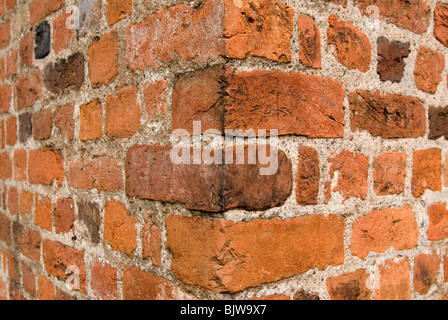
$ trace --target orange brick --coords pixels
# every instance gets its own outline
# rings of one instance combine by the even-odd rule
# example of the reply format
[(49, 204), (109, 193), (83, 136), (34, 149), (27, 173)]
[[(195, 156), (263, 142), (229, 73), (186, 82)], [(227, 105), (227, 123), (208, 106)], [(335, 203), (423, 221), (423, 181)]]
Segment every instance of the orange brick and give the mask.
[(92, 43), (89, 49), (89, 63), (90, 81), (93, 87), (99, 87), (102, 85), (108, 85), (114, 81), (117, 75), (118, 69), (118, 37), (117, 32), (114, 30), (100, 38), (97, 42)]
[(98, 98), (85, 105), (80, 105), (80, 130), (79, 134), (80, 140), (84, 141), (91, 140), (95, 140), (101, 138), (102, 134), (102, 121), (103, 111), (101, 103)]

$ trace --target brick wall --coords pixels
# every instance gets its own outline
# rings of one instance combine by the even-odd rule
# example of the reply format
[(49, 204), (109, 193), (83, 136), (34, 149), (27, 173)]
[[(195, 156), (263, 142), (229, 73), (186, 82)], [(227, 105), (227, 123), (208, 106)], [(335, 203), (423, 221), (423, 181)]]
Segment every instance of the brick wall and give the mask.
[[(448, 128), (448, 85), (446, 59), (448, 52), (448, 3), (444, 0), (318, 0), (310, 1), (288, 0), (0, 0), (0, 299), (435, 299), (448, 298)], [(250, 162), (250, 151), (257, 141), (254, 151), (270, 145), (266, 152), (277, 155), (275, 172), (262, 176), (267, 162)], [(175, 132), (183, 132), (182, 139), (203, 140), (182, 149), (191, 164), (173, 162), (172, 155), (178, 145)], [(254, 131), (255, 137), (245, 139), (222, 136), (230, 130)]]

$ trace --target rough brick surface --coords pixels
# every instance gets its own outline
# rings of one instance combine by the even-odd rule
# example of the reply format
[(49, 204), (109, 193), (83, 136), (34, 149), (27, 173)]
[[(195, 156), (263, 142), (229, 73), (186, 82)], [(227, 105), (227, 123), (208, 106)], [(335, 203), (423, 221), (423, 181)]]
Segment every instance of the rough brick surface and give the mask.
[(30, 150), (28, 160), (28, 172), (29, 182), (33, 184), (41, 184), (50, 185), (54, 180), (59, 185), (61, 185), (64, 178), (63, 158), (59, 150), (51, 148), (44, 148), (37, 150)]
[(25, 74), (17, 80), (15, 90), (16, 104), (15, 106), (17, 110), (19, 110), (33, 106), (35, 102), (41, 98), (42, 85), (41, 80), (41, 72), (38, 70), (33, 73), (29, 74)]
[(373, 165), (373, 174), (375, 193), (378, 195), (399, 194), (405, 191), (406, 163), (407, 158), (406, 154), (397, 152), (386, 152), (378, 155), (375, 159)]
[(368, 281), (370, 276), (366, 269), (361, 269), (350, 273), (342, 274), (338, 276), (328, 278), (326, 284), (330, 295), (330, 299), (335, 300), (370, 300), (371, 296), (371, 290), (367, 287)]
[(436, 148), (430, 148), (432, 149), (416, 150), (413, 157), (414, 163), (411, 185), (412, 193), (415, 197), (421, 196), (426, 190), (440, 191), (442, 187), (442, 159), (441, 150)]
[(414, 80), (416, 84), (417, 88), (423, 91), (431, 93), (436, 93), (438, 85), (442, 80), (442, 72), (445, 66), (445, 60), (444, 55), (440, 52), (434, 51), (429, 48), (425, 46), (421, 46), (418, 51), (414, 71)]
[(118, 59), (118, 43), (117, 45), (118, 37), (117, 32), (114, 30), (103, 36), (96, 42), (91, 45), (89, 49), (89, 67), (90, 81), (93, 87), (97, 87), (110, 84), (117, 77)]
[(320, 32), (314, 20), (310, 17), (301, 13), (298, 18), (299, 40), (299, 56), (300, 62), (310, 67), (315, 68), (321, 68), (321, 41)]
[(99, 139), (102, 135), (102, 124), (103, 110), (100, 100), (96, 99), (87, 104), (79, 106), (80, 118), (79, 122), (80, 126), (79, 136), (82, 141)]
[(117, 270), (105, 262), (103, 263), (99, 261), (94, 261), (91, 271), (91, 286), (95, 294), (103, 300), (114, 300), (118, 299), (117, 278)]
[(33, 114), (32, 120), (33, 134), (35, 140), (44, 140), (50, 138), (51, 136), (53, 121), (53, 112), (49, 109), (43, 109)]
[(59, 60), (53, 64), (49, 64), (45, 67), (44, 72), (44, 82), (46, 89), (53, 93), (58, 94), (62, 92), (67, 89), (79, 90), (84, 80), (84, 57), (79, 53), (75, 53), (67, 58)]
[(299, 148), (299, 159), (297, 171), (296, 184), (296, 199), (299, 204), (308, 205), (318, 204), (319, 187), (320, 175), (320, 165), (319, 158), (317, 150), (310, 147), (303, 146)]
[(50, 14), (56, 11), (62, 7), (65, 3), (65, 0), (34, 0), (31, 2), (30, 9), (30, 24), (33, 25), (40, 20)]
[(434, 35), (444, 46), (448, 46), (448, 4), (438, 2), (436, 6), (434, 12)]
[(429, 218), (429, 225), (427, 231), (427, 235), (428, 239), (433, 240), (439, 240), (444, 239), (448, 237), (448, 212), (447, 208), (446, 203), (438, 203), (432, 205), (428, 207), (427, 213)]
[(379, 279), (377, 282), (378, 284), (374, 291), (374, 300), (409, 300), (411, 297), (410, 270), (410, 262), (405, 258), (397, 258), (395, 259), (389, 259), (377, 267), (377, 276)]
[(430, 125), (428, 139), (437, 139), (443, 137), (448, 140), (448, 106), (440, 107), (430, 106), (428, 114), (429, 114), (429, 119)]
[(414, 263), (414, 272), (413, 279), (414, 287), (415, 291), (421, 294), (426, 294), (435, 281), (441, 261), (440, 257), (436, 254), (420, 254), (415, 258)]
[(381, 81), (390, 81), (394, 83), (399, 83), (402, 79), (404, 75), (405, 63), (404, 59), (408, 57), (410, 53), (410, 43), (403, 43), (396, 41), (389, 41), (386, 37), (382, 36), (377, 39), (377, 50), (378, 56), (377, 73), (379, 74)]

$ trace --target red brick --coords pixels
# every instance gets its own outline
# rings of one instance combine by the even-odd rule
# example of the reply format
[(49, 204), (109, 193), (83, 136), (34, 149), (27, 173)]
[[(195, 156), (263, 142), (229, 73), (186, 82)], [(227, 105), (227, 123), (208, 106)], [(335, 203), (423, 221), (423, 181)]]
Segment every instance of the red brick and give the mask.
[(7, 282), (3, 281), (4, 280), (0, 278), (0, 300), (3, 301), (8, 299), (7, 288)]
[(420, 46), (417, 55), (415, 63), (414, 72), (414, 80), (417, 87), (420, 90), (431, 93), (436, 93), (438, 85), (442, 80), (442, 73), (444, 69), (445, 65), (445, 60), (444, 55), (440, 52), (434, 51), (429, 48), (425, 46)]
[(6, 84), (7, 85), (4, 85), (0, 86), (0, 113), (4, 113), (8, 112), (11, 104), (11, 86)]
[[(167, 234), (167, 245), (172, 254), (172, 268), (176, 278), (190, 285), (196, 285), (209, 290), (220, 292), (235, 292), (264, 283), (275, 281), (305, 272), (312, 268), (324, 269), (330, 265), (341, 265), (344, 261), (344, 219), (333, 215), (326, 216), (318, 214), (282, 221), (274, 219), (266, 220), (262, 219), (236, 223), (225, 220), (169, 215), (166, 222)], [(202, 236), (207, 233), (206, 239)], [(295, 236), (300, 233), (300, 237)]]
[(445, 252), (443, 259), (443, 267), (444, 281), (445, 283), (448, 282), (448, 248)]
[(94, 88), (99, 87), (102, 85), (108, 85), (112, 83), (117, 76), (118, 68), (118, 36), (116, 30), (113, 30), (107, 34), (102, 36), (98, 41), (91, 44), (88, 51), (89, 57), (89, 64), (90, 82)]
[(66, 104), (56, 109), (55, 114), (54, 122), (56, 127), (59, 128), (63, 138), (64, 139), (72, 140), (74, 136), (74, 129), (75, 125), (74, 120), (74, 104)]
[(5, 148), (6, 144), (6, 135), (5, 124), (5, 120), (0, 120), (0, 148), (3, 149)]
[(118, 95), (116, 96), (112, 94), (106, 98), (105, 129), (106, 134), (113, 138), (130, 138), (140, 130), (140, 107), (137, 102), (137, 91), (138, 89), (135, 85), (134, 87), (118, 89)]
[(434, 11), (434, 35), (443, 45), (448, 47), (448, 4), (442, 3), (437, 3), (435, 8)]
[(22, 277), (23, 287), (28, 294), (32, 297), (36, 297), (36, 278), (31, 268), (27, 265), (23, 263), (22, 264)]
[[(283, 152), (278, 151), (278, 168), (272, 168), (268, 169), (266, 165), (261, 165), (259, 161), (255, 164), (248, 164), (248, 147), (244, 147), (244, 164), (236, 164), (236, 146), (233, 150), (233, 164), (226, 164), (222, 165), (214, 163), (209, 164), (174, 164), (171, 160), (171, 147), (142, 145), (131, 147), (128, 151), (125, 167), (126, 183), (126, 192), (128, 196), (160, 201), (185, 203), (188, 209), (219, 212), (235, 208), (243, 208), (249, 210), (262, 210), (283, 204), (290, 194), (292, 187), (292, 169), (290, 161)], [(203, 152), (203, 149), (188, 149), (190, 155), (199, 151)], [(219, 149), (214, 149), (217, 155), (226, 153)], [(260, 174), (262, 168), (266, 169), (266, 175)], [(274, 153), (275, 149), (265, 149), (269, 152)], [(188, 157), (189, 163), (193, 163), (192, 158)], [(274, 174), (273, 169), (278, 169)], [(224, 158), (221, 163), (225, 163)], [(252, 188), (247, 188), (248, 184)]]
[(8, 192), (8, 208), (10, 213), (14, 215), (18, 215), (19, 213), (19, 205), (18, 192), (16, 187), (9, 187)]
[(109, 244), (113, 250), (117, 250), (122, 252), (131, 257), (132, 258), (137, 247), (136, 238), (137, 240), (137, 230), (135, 226), (136, 218), (128, 213), (124, 204), (117, 201), (106, 201), (104, 217), (104, 236), (103, 240), (104, 244)]
[(395, 152), (385, 152), (380, 154), (375, 158), (372, 171), (373, 175), (375, 194), (380, 195), (399, 194), (403, 192), (405, 188), (406, 168), (406, 163), (407, 157), (405, 153)]
[(296, 199), (299, 204), (304, 205), (313, 205), (318, 203), (320, 175), (320, 168), (318, 151), (313, 148), (305, 146), (299, 147), (299, 155), (296, 182)]
[(37, 70), (31, 74), (25, 74), (17, 80), (15, 89), (16, 105), (16, 110), (21, 110), (33, 106), (35, 102), (41, 98), (42, 85), (41, 80), (41, 74), (39, 70)]
[[(368, 190), (368, 181), (367, 183), (369, 162), (368, 157), (358, 153), (351, 152), (347, 150), (344, 150), (336, 156), (329, 158), (330, 165), (329, 180), (325, 185), (325, 200), (327, 204), (330, 199), (332, 192), (339, 192), (344, 199), (344, 201), (352, 197), (363, 199), (366, 199)], [(336, 186), (331, 190), (332, 181), (335, 177), (335, 172), (338, 172)]]
[(412, 179), (411, 184), (411, 188), (413, 196), (416, 197), (423, 195), (426, 190), (441, 191), (442, 187), (441, 174), (442, 176), (442, 169), (441, 165), (442, 159), (441, 150), (436, 148), (430, 148), (432, 149), (416, 150), (413, 157), (414, 162)]
[(418, 34), (422, 34), (428, 29), (430, 22), (431, 11), (429, 6), (425, 0), (412, 0), (408, 1), (396, 0), (360, 0), (356, 2), (362, 14), (367, 14), (366, 9), (373, 4), (379, 8), (380, 19), (397, 26), (411, 31)]
[(95, 295), (103, 300), (118, 300), (118, 292), (117, 285), (118, 281), (117, 278), (117, 270), (105, 262), (103, 263), (96, 260), (93, 264), (91, 268), (91, 276), (90, 285), (92, 290)]
[(79, 110), (80, 114), (79, 116), (80, 126), (79, 136), (81, 141), (94, 140), (101, 138), (102, 134), (102, 119), (103, 109), (100, 100), (96, 99), (85, 105), (81, 105)]
[(27, 178), (26, 171), (27, 167), (27, 151), (25, 150), (20, 150), (16, 149), (15, 151), (14, 149), (14, 179), (17, 181), (25, 181)]
[(65, 0), (33, 0), (30, 5), (30, 22), (31, 26), (35, 25), (38, 22), (45, 17), (58, 10), (62, 8), (65, 4)]
[(75, 161), (70, 163), (68, 175), (68, 184), (74, 187), (84, 189), (93, 189), (95, 186), (98, 190), (113, 191), (121, 190), (123, 188), (122, 167), (122, 163), (119, 161), (111, 159), (96, 159), (89, 161)]
[(6, 61), (4, 56), (0, 57), (0, 79), (1, 81), (5, 81), (6, 77)]
[(419, 234), (418, 227), (414, 213), (409, 205), (399, 208), (384, 208), (380, 210), (374, 209), (367, 215), (355, 220), (352, 227), (351, 246), (352, 254), (363, 259), (367, 257), (370, 252), (374, 252), (381, 253), (387, 251), (391, 246), (397, 250), (410, 250), (418, 244)]
[(13, 9), (17, 3), (17, 0), (7, 0), (5, 1), (6, 7), (6, 9), (9, 10)]
[(371, 289), (367, 286), (370, 275), (366, 269), (360, 269), (353, 272), (343, 274), (333, 277), (328, 277), (326, 283), (329, 294), (331, 300), (371, 300)]
[(10, 156), (8, 152), (5, 151), (0, 153), (0, 179), (8, 179), (12, 177), (12, 172), (13, 164)]
[[(20, 283), (20, 276), (21, 278), (19, 261), (17, 257), (17, 253), (11, 251), (7, 251), (7, 261), (8, 275), (10, 280), (18, 284)], [(11, 295), (11, 290), (10, 293)]]
[(55, 210), (54, 222), (55, 226), (55, 231), (58, 233), (66, 233), (73, 229), (74, 227), (75, 214), (74, 201), (68, 198), (59, 198), (56, 205)]
[(157, 116), (165, 116), (167, 112), (166, 95), (167, 82), (164, 80), (160, 80), (153, 83), (147, 83), (144, 88), (144, 93), (146, 116), (149, 118), (153, 118)]
[(32, 210), (34, 203), (33, 198), (34, 200), (34, 194), (25, 190), (22, 190), (20, 194), (20, 198), (19, 202), (20, 206), (20, 214), (30, 214)]
[(18, 301), (27, 300), (19, 284), (17, 284), (9, 283), (9, 300), (14, 300)]
[(432, 205), (428, 206), (427, 212), (429, 219), (429, 225), (427, 231), (427, 236), (429, 240), (435, 241), (443, 239), (448, 238), (448, 212), (446, 203), (437, 203)]
[(410, 272), (410, 262), (405, 258), (397, 258), (385, 261), (385, 262), (377, 267), (376, 277), (378, 277), (378, 287), (374, 291), (374, 300), (409, 300), (411, 297)]
[(132, 13), (132, 9), (133, 1), (131, 0), (107, 0), (106, 15), (107, 13), (107, 21), (109, 25), (112, 25), (117, 22), (125, 18)]
[(32, 121), (34, 139), (38, 140), (42, 140), (49, 139), (51, 136), (53, 121), (53, 114), (51, 110), (47, 108), (48, 109), (43, 109), (33, 114)]
[(41, 228), (50, 231), (52, 231), (53, 218), (53, 207), (50, 199), (46, 197), (39, 199), (41, 197), (39, 197), (36, 192), (35, 199), (35, 203), (36, 205), (34, 213), (35, 218), (34, 223)]
[(304, 14), (300, 14), (298, 20), (298, 26), (299, 32), (298, 36), (299, 42), (299, 61), (303, 64), (316, 69), (321, 68), (321, 41), (320, 32), (313, 18), (310, 17)]
[(315, 293), (311, 293), (304, 290), (299, 290), (294, 294), (293, 299), (293, 300), (306, 301), (315, 301), (320, 300), (320, 299), (319, 295)]
[(17, 140), (18, 127), (17, 124), (17, 118), (16, 116), (12, 116), (7, 119), (5, 123), (6, 125), (6, 144), (10, 146), (14, 146), (16, 144)]
[(56, 287), (56, 297), (55, 299), (59, 301), (64, 300), (76, 300), (76, 297), (73, 296), (67, 293)]
[(38, 280), (38, 300), (46, 300), (46, 301), (55, 299), (55, 290), (52, 281), (45, 276), (43, 275), (39, 275)]
[(17, 251), (21, 252), (24, 255), (36, 263), (40, 262), (41, 252), (41, 234), (31, 229), (24, 226), (18, 222), (13, 222), (13, 233)]
[(29, 182), (33, 184), (40, 184), (51, 185), (54, 180), (56, 181), (57, 185), (61, 186), (64, 178), (64, 172), (63, 163), (64, 161), (60, 152), (61, 151), (51, 148), (44, 148), (37, 150), (29, 150), (28, 167), (28, 172)]
[(76, 266), (79, 270), (79, 290), (75, 287), (72, 289), (78, 290), (86, 294), (86, 280), (84, 258), (84, 252), (75, 249), (58, 242), (52, 241), (47, 239), (43, 241), (42, 247), (43, 245), (43, 260), (46, 271), (51, 275), (65, 281), (69, 280), (68, 278), (74, 274), (66, 273), (67, 267)]
[(336, 50), (334, 54), (341, 63), (350, 69), (358, 69), (363, 72), (367, 72), (370, 68), (370, 64), (372, 55), (372, 47), (368, 37), (350, 23), (339, 19), (336, 15), (333, 14), (328, 17), (329, 27), (327, 31), (327, 44), (336, 46)]
[(161, 257), (162, 241), (161, 230), (155, 223), (155, 219), (153, 215), (148, 215), (148, 213), (145, 217), (144, 224), (142, 230), (142, 259), (150, 258), (154, 266), (160, 267), (162, 266)]
[(404, 70), (406, 65), (404, 59), (408, 57), (410, 53), (410, 42), (404, 43), (396, 41), (389, 41), (385, 36), (380, 36), (377, 40), (377, 51), (378, 55), (377, 72), (379, 75), (381, 81), (390, 81), (396, 83), (400, 82), (404, 75)]
[(367, 130), (372, 135), (388, 139), (395, 138), (415, 138), (424, 136), (426, 133), (426, 113), (425, 108), (421, 101), (414, 97), (397, 94), (381, 94), (378, 90), (371, 92), (363, 90), (358, 90), (348, 95), (351, 113), (350, 117), (351, 121), (351, 128), (354, 133), (359, 129)]
[(75, 91), (80, 90), (84, 82), (85, 66), (85, 62), (83, 54), (76, 52), (66, 58), (58, 59), (56, 62), (47, 64), (44, 69), (44, 84), (46, 89), (52, 93), (58, 95), (70, 89)]
[(8, 245), (8, 247), (11, 243), (11, 220), (5, 214), (0, 211), (0, 241), (2, 241)]
[(20, 56), (21, 66), (25, 65), (26, 66), (31, 66), (33, 62), (33, 32), (31, 31), (26, 35), (24, 36), (22, 40), (20, 40), (19, 51)]
[(436, 253), (432, 254), (420, 254), (415, 258), (414, 263), (414, 278), (413, 282), (415, 291), (423, 295), (427, 293), (432, 285), (435, 283), (436, 278), (441, 261), (440, 257)]
[(57, 54), (64, 50), (68, 49), (69, 44), (72, 37), (72, 30), (68, 29), (66, 25), (67, 21), (72, 14), (64, 12), (54, 20), (53, 25), (53, 49), (55, 54)]
[(125, 266), (123, 273), (123, 300), (184, 300), (190, 298), (185, 294), (171, 282), (165, 279), (144, 271), (132, 266)]
[(18, 50), (12, 50), (8, 53), (6, 61), (6, 76), (13, 76), (17, 74), (17, 64)]
[(11, 33), (10, 22), (8, 19), (7, 21), (3, 23), (0, 27), (0, 49), (5, 47), (9, 45), (11, 37)]
[(291, 297), (284, 295), (276, 294), (272, 294), (274, 295), (270, 295), (259, 297), (255, 297), (247, 299), (247, 300), (264, 301), (281, 300), (279, 301), (286, 300), (291, 300)]

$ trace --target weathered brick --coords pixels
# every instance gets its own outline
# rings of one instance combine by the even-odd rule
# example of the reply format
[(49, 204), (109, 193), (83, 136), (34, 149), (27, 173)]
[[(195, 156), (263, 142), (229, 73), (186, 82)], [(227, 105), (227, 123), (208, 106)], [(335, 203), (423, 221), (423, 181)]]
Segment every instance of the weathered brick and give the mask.
[(80, 105), (79, 110), (80, 116), (79, 114), (80, 129), (79, 134), (80, 140), (84, 141), (91, 140), (95, 140), (101, 138), (102, 134), (102, 119), (103, 109), (101, 103), (99, 99), (96, 99), (85, 105)]
[(33, 114), (32, 121), (33, 135), (35, 140), (41, 140), (50, 139), (51, 135), (53, 123), (53, 112), (48, 108), (39, 111)]
[(370, 68), (372, 53), (372, 47), (368, 37), (350, 23), (339, 19), (336, 15), (333, 14), (328, 17), (329, 27), (327, 31), (327, 44), (336, 46), (336, 50), (334, 54), (341, 63), (350, 69), (358, 69), (363, 72), (367, 72)]
[(6, 76), (8, 77), (13, 76), (17, 74), (17, 64), (18, 50), (10, 50), (7, 56), (6, 63)]
[[(237, 164), (235, 160), (236, 154), (236, 146), (233, 151), (233, 164), (225, 164), (224, 157), (226, 152), (222, 152), (222, 149), (214, 149), (217, 155), (221, 154), (219, 161), (222, 165), (216, 163), (206, 164), (174, 164), (170, 158), (171, 147), (142, 145), (131, 147), (128, 151), (125, 167), (126, 175), (126, 192), (128, 196), (161, 201), (185, 203), (188, 209), (218, 212), (235, 208), (241, 208), (249, 210), (261, 210), (283, 204), (292, 191), (292, 170), (290, 161), (283, 152), (279, 152), (276, 161), (278, 168), (268, 168), (257, 160), (257, 164), (248, 164), (248, 148), (244, 147), (244, 164)], [(202, 150), (188, 148), (190, 155)], [(266, 169), (267, 175), (260, 175), (261, 168)], [(274, 152), (276, 149), (265, 149), (269, 152)], [(189, 156), (188, 161), (193, 162)], [(239, 153), (242, 159), (243, 154)], [(248, 184), (252, 188), (247, 188)]]
[(59, 198), (56, 205), (54, 215), (54, 219), (55, 231), (58, 233), (66, 233), (73, 229), (74, 227), (75, 214), (74, 201), (68, 198)]
[(67, 21), (71, 14), (64, 12), (54, 20), (53, 25), (53, 31), (54, 29), (53, 38), (53, 50), (55, 54), (57, 54), (64, 50), (68, 49), (72, 36), (72, 30), (67, 27)]
[(19, 115), (19, 141), (22, 143), (26, 143), (27, 139), (32, 136), (32, 113), (28, 112), (26, 112)]
[(399, 208), (385, 208), (378, 210), (374, 209), (367, 215), (355, 220), (352, 227), (351, 246), (351, 250), (352, 254), (363, 259), (367, 257), (370, 252), (374, 252), (381, 253), (393, 247), (397, 250), (410, 250), (418, 244), (419, 234), (418, 227), (414, 213), (409, 205)]
[(315, 293), (311, 293), (304, 290), (299, 290), (294, 294), (293, 299), (293, 300), (306, 301), (316, 301), (320, 300), (320, 299), (319, 295)]
[(321, 68), (322, 65), (321, 60), (321, 41), (320, 32), (313, 18), (304, 14), (300, 14), (298, 18), (298, 26), (299, 32), (298, 36), (299, 42), (299, 59), (301, 63), (313, 68)]
[(133, 1), (131, 0), (107, 0), (107, 5), (106, 9), (107, 21), (109, 25), (112, 25), (117, 22), (123, 19), (132, 13), (132, 9)]
[(104, 244), (109, 244), (113, 250), (117, 250), (122, 252), (131, 257), (133, 256), (137, 246), (137, 230), (135, 226), (136, 218), (128, 213), (124, 204), (117, 201), (106, 201), (104, 217), (104, 238), (103, 240)]
[(0, 241), (2, 241), (8, 245), (8, 247), (11, 243), (12, 238), (11, 237), (11, 221), (5, 214), (0, 211)]
[(8, 112), (11, 105), (11, 86), (6, 84), (7, 85), (1, 85), (0, 88), (0, 113), (4, 113)]
[(0, 153), (0, 179), (8, 179), (12, 177), (13, 162), (12, 161), (10, 156), (8, 152), (5, 151)]
[(100, 233), (100, 229), (102, 222), (102, 216), (98, 204), (96, 203), (84, 201), (77, 201), (78, 213), (78, 218), (79, 222), (85, 226), (86, 230), (85, 234), (86, 238), (93, 243), (99, 243), (101, 238)]
[(14, 150), (14, 179), (17, 181), (25, 181), (27, 178), (26, 172), (27, 168), (26, 169), (27, 161), (27, 151), (25, 150), (20, 150), (16, 149), (18, 150)]
[(37, 26), (35, 32), (35, 42), (34, 53), (35, 59), (42, 59), (46, 57), (50, 53), (51, 47), (51, 28), (50, 24), (46, 21), (44, 21)]
[(74, 136), (74, 129), (75, 125), (74, 120), (74, 104), (66, 104), (56, 109), (55, 114), (54, 122), (56, 127), (59, 128), (63, 139), (72, 140)]
[(371, 300), (371, 289), (367, 287), (368, 282), (370, 275), (366, 269), (360, 269), (353, 272), (347, 273), (332, 277), (328, 277), (326, 284), (331, 300)]
[(97, 260), (93, 264), (91, 268), (91, 276), (90, 285), (92, 290), (95, 295), (103, 300), (118, 300), (118, 291), (117, 287), (118, 283), (117, 276), (117, 270), (110, 265), (106, 262), (103, 263)]
[(69, 185), (77, 188), (88, 189), (93, 189), (95, 186), (98, 190), (113, 191), (121, 190), (123, 187), (122, 166), (122, 162), (112, 159), (97, 159), (89, 161), (75, 161), (70, 163), (67, 177)]
[(440, 107), (430, 106), (428, 111), (430, 124), (429, 129), (429, 133), (428, 138), (435, 140), (443, 136), (448, 141), (448, 106)]
[(378, 56), (377, 63), (377, 72), (379, 75), (381, 81), (390, 81), (394, 83), (399, 83), (404, 75), (405, 64), (404, 59), (408, 57), (410, 53), (410, 42), (404, 43), (397, 41), (389, 41), (386, 37), (382, 36), (377, 39), (377, 52)]
[(410, 264), (407, 259), (398, 257), (394, 259), (389, 259), (377, 267), (376, 277), (378, 277), (378, 284), (374, 291), (374, 300), (409, 300), (411, 297), (410, 272)]
[(162, 242), (161, 229), (156, 225), (154, 219), (154, 215), (145, 215), (144, 224), (142, 230), (142, 258), (145, 259), (149, 257), (151, 260), (153, 265), (160, 267), (162, 266), (161, 257)]
[(441, 150), (436, 148), (429, 148), (431, 149), (417, 150), (414, 152), (413, 161), (414, 159), (413, 174), (411, 184), (411, 188), (413, 196), (416, 197), (423, 195), (426, 190), (437, 191), (441, 191), (442, 187), (442, 182), (441, 178), (442, 174), (442, 159)]
[(414, 273), (413, 278), (414, 290), (419, 293), (423, 295), (427, 293), (435, 281), (441, 261), (440, 257), (434, 253), (432, 254), (420, 254), (415, 258), (414, 263)]
[(13, 231), (16, 249), (30, 259), (35, 262), (39, 262), (41, 255), (41, 234), (33, 230), (22, 225), (21, 223), (14, 221), (13, 224)]
[(19, 51), (20, 56), (21, 66), (25, 65), (26, 66), (31, 66), (33, 62), (33, 32), (31, 31), (20, 40)]
[(448, 47), (448, 4), (442, 3), (440, 3), (440, 2), (436, 4), (434, 11), (434, 35), (443, 45)]
[(32, 297), (36, 297), (36, 278), (32, 270), (29, 265), (22, 263), (22, 277), (23, 287), (28, 294)]
[(312, 205), (318, 203), (319, 188), (320, 176), (320, 172), (319, 157), (318, 153), (316, 149), (309, 147), (303, 146), (299, 148), (299, 155), (297, 172), (296, 181), (296, 199), (299, 204), (304, 205)]
[(9, 45), (11, 38), (11, 33), (10, 22), (8, 19), (7, 21), (3, 23), (0, 27), (0, 48), (3, 48)]
[(1, 119), (3, 120), (0, 120), (0, 148), (3, 149), (6, 147), (6, 133), (5, 124), (5, 120)]
[(255, 297), (247, 299), (247, 300), (254, 301), (252, 300), (259, 301), (263, 301), (270, 300), (268, 301), (275, 300), (291, 300), (291, 297), (284, 295), (276, 294), (272, 294), (274, 295), (268, 295), (260, 297)]
[(20, 214), (30, 214), (32, 210), (32, 208), (34, 204), (34, 194), (31, 192), (24, 190), (22, 190), (19, 197), (19, 200)]
[(417, 88), (423, 91), (431, 93), (436, 93), (438, 85), (442, 80), (442, 73), (444, 69), (445, 65), (445, 60), (444, 55), (440, 52), (435, 51), (425, 46), (420, 46), (417, 53), (414, 70), (414, 80)]
[(40, 197), (36, 192), (35, 197), (34, 223), (39, 227), (48, 231), (52, 231), (53, 219), (53, 207), (50, 199), (46, 197)]
[(403, 192), (405, 188), (406, 168), (406, 163), (407, 157), (405, 153), (395, 152), (385, 152), (380, 154), (375, 158), (372, 171), (373, 175), (375, 194), (380, 195), (399, 194)]
[(54, 63), (51, 63), (46, 66), (44, 70), (44, 84), (46, 89), (55, 94), (59, 94), (69, 89), (76, 90), (80, 89), (84, 81), (84, 66), (85, 62), (82, 54), (77, 52), (65, 59), (61, 59)]
[(9, 187), (8, 192), (8, 208), (10, 213), (14, 215), (18, 215), (19, 213), (19, 206), (18, 191), (16, 187)]
[(105, 129), (106, 134), (113, 138), (130, 138), (140, 130), (140, 118), (141, 114), (140, 107), (137, 102), (137, 92), (138, 88), (135, 86), (128, 88), (122, 88), (118, 90), (118, 95), (111, 94), (106, 98)]
[(7, 288), (7, 282), (5, 282), (1, 277), (0, 280), (0, 300), (2, 300), (3, 301), (8, 299)]
[(144, 88), (144, 93), (146, 116), (149, 118), (153, 118), (157, 116), (165, 116), (167, 112), (166, 96), (167, 82), (164, 80), (160, 80), (153, 83), (147, 83)]
[(55, 298), (55, 290), (52, 281), (45, 276), (43, 275), (39, 275), (38, 278), (38, 300), (42, 300), (45, 301), (54, 300)]
[(89, 65), (90, 83), (94, 88), (99, 87), (102, 85), (108, 85), (112, 83), (117, 76), (118, 68), (118, 35), (116, 30), (112, 30), (111, 32), (101, 37), (98, 41), (94, 42), (90, 45), (88, 53), (89, 55)]
[(25, 74), (17, 80), (15, 88), (15, 92), (16, 104), (15, 103), (16, 110), (21, 110), (33, 106), (35, 102), (41, 98), (42, 85), (41, 80), (41, 74), (39, 69), (34, 72), (30, 74)]
[[(225, 220), (169, 215), (166, 222), (167, 234), (167, 245), (172, 254), (172, 268), (176, 278), (188, 284), (196, 285), (209, 290), (221, 292), (235, 292), (264, 283), (279, 280), (315, 268), (323, 269), (330, 265), (341, 265), (344, 261), (344, 247), (343, 243), (344, 219), (333, 215), (327, 216), (316, 214), (308, 216), (282, 221), (274, 219), (266, 220), (261, 219), (236, 223)], [(295, 236), (300, 233), (300, 237)]]
[(60, 9), (65, 5), (65, 0), (33, 0), (30, 5), (30, 23), (32, 26), (42, 19), (43, 18)]
[(429, 219), (429, 225), (427, 231), (427, 236), (429, 240), (435, 241), (443, 239), (448, 238), (448, 212), (447, 208), (446, 203), (438, 203), (428, 206), (427, 212)]
[[(20, 263), (16, 253), (13, 251), (9, 251), (8, 249), (7, 254), (7, 266), (9, 279), (17, 284), (21, 283), (20, 282), (21, 275), (20, 270)], [(11, 294), (11, 287), (10, 289), (10, 296)], [(11, 281), (10, 284), (12, 284)]]
[(99, 23), (102, 14), (101, 11), (101, 0), (80, 0), (78, 3), (79, 13), (80, 17), (78, 35), (83, 38), (89, 31), (94, 30), (95, 26)]
[(64, 167), (63, 169), (64, 160), (59, 150), (52, 148), (44, 148), (37, 150), (29, 150), (28, 161), (28, 172), (29, 182), (33, 184), (40, 184), (51, 185), (54, 180), (56, 181), (57, 185), (61, 186), (64, 178)]
[(351, 116), (350, 114), (352, 131), (355, 132), (359, 129), (367, 130), (372, 135), (388, 139), (395, 138), (416, 138), (426, 135), (426, 113), (425, 108), (421, 101), (414, 97), (397, 94), (382, 94), (378, 91), (371, 92), (363, 90), (358, 90), (349, 94), (348, 98), (350, 106)]
[(18, 129), (17, 126), (17, 117), (15, 116), (11, 116), (5, 121), (6, 129), (6, 144), (10, 146), (14, 146), (16, 144), (17, 140)]

